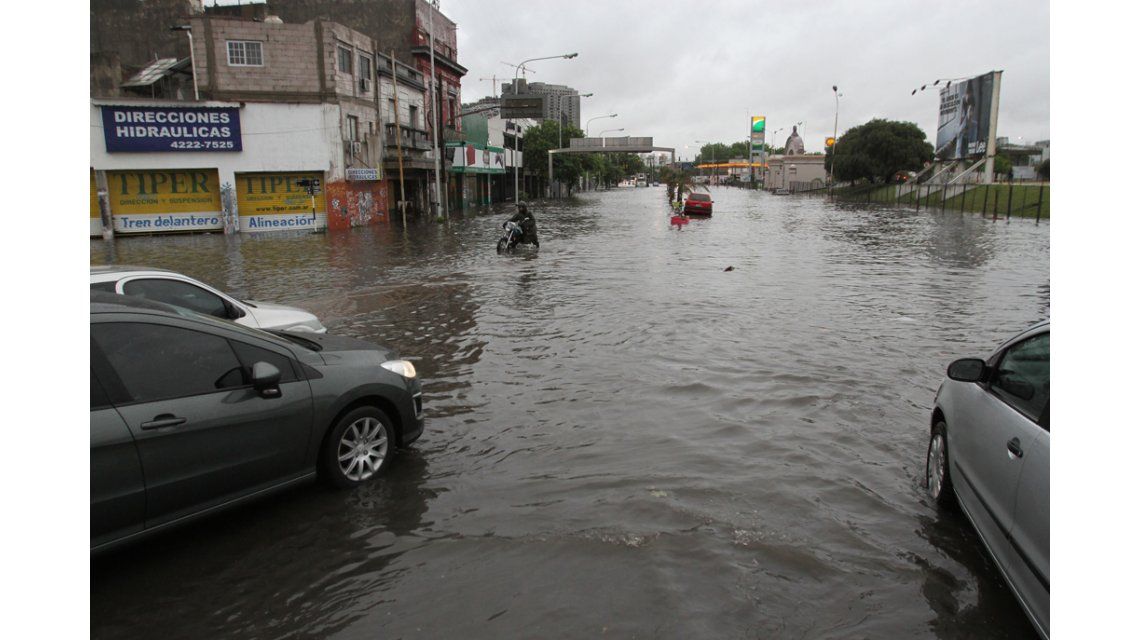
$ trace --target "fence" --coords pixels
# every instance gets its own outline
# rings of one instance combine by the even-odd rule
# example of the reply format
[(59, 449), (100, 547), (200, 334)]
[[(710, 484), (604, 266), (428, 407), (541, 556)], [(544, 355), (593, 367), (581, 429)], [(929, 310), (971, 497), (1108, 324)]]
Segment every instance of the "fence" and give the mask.
[(995, 219), (1000, 216), (1035, 217), (1037, 221), (1049, 217), (1049, 186), (1045, 184), (975, 184), (875, 185), (863, 187), (851, 187), (836, 193), (837, 197), (850, 201), (913, 207), (917, 209), (937, 209), (941, 211), (976, 212), (985, 215), (992, 214)]

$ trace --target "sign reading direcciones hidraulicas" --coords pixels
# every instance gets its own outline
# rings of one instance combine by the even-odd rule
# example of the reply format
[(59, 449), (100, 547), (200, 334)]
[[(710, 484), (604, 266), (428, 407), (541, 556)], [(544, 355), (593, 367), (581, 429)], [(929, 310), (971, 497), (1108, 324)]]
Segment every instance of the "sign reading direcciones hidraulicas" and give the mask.
[(101, 107), (105, 141), (108, 152), (231, 151), (242, 151), (242, 144), (239, 111), (236, 107), (170, 107), (109, 105)]

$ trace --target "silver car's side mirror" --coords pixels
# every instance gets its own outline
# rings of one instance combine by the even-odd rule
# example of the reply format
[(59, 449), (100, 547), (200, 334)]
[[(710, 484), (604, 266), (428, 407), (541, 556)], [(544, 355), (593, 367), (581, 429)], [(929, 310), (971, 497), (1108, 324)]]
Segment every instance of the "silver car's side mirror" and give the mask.
[(953, 380), (967, 382), (979, 382), (985, 379), (987, 366), (983, 360), (976, 358), (964, 358), (952, 362), (948, 367), (947, 372), (947, 376)]
[(281, 393), (278, 386), (281, 377), (281, 373), (279, 369), (270, 363), (260, 361), (253, 364), (251, 368), (251, 376), (253, 387), (264, 397), (279, 397)]

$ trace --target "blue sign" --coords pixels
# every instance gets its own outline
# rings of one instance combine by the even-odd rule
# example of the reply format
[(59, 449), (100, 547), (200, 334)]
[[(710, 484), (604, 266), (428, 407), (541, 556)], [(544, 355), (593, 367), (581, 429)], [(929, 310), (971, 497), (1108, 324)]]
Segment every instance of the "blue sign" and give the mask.
[(235, 107), (125, 106), (101, 106), (106, 147), (108, 152), (229, 151), (242, 151), (239, 109)]

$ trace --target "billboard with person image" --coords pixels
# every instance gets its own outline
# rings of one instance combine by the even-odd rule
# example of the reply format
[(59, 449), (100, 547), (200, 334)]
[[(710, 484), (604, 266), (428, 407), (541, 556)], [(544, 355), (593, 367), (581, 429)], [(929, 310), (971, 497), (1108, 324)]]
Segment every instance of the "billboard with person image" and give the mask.
[(980, 157), (987, 154), (996, 133), (997, 108), (1001, 71), (994, 71), (969, 79), (947, 84), (940, 92), (940, 105), (935, 155), (938, 160), (957, 160)]

